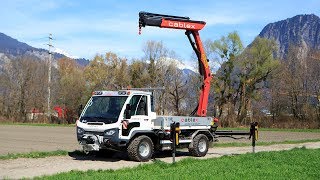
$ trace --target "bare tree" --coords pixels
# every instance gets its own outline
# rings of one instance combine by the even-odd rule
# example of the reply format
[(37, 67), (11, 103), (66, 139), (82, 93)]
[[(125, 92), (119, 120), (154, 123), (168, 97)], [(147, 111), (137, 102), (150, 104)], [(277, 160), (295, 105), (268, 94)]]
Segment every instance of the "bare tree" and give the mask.
[(44, 105), (45, 90), (44, 87), (46, 83), (43, 74), (43, 70), (45, 66), (45, 63), (28, 57), (19, 57), (19, 58), (12, 60), (5, 64), (1, 74), (1, 85), (2, 93), (1, 91), (3, 109), (1, 115), (7, 118), (13, 118), (18, 121), (27, 121), (27, 115), (31, 110), (35, 108), (42, 112)]

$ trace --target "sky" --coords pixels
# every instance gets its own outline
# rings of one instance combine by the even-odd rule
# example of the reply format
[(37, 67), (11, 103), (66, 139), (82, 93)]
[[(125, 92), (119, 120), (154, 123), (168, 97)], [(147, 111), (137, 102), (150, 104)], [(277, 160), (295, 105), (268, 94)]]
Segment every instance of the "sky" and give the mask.
[(208, 39), (215, 40), (234, 31), (238, 32), (245, 46), (251, 43), (253, 40), (267, 24), (289, 18), (301, 14), (313, 14), (320, 16), (320, 0), (257, 0), (203, 0), (199, 1), (193, 0), (121, 0), (26, 0), (0, 0), (0, 32), (4, 33), (16, 39), (37, 48), (48, 48), (48, 35), (52, 32), (53, 40), (53, 44), (55, 48), (65, 51), (72, 56), (91, 59), (97, 54), (103, 54), (110, 51), (128, 59), (143, 57), (143, 45), (149, 40), (162, 41), (165, 46), (171, 50), (175, 51), (179, 58), (187, 63), (192, 63), (191, 57), (192, 53), (192, 49), (185, 35), (183, 30), (162, 29), (155, 27), (142, 28), (142, 34), (138, 36), (138, 13), (141, 11), (164, 14), (182, 16), (187, 16), (194, 20), (204, 21), (208, 24), (199, 32), (203, 42)]

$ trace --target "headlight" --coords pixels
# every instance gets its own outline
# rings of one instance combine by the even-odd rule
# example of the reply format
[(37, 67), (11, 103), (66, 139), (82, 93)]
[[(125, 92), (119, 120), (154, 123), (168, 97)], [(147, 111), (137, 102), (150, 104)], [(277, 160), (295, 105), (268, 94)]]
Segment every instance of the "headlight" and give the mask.
[(83, 134), (84, 132), (85, 131), (81, 128), (77, 127), (77, 133), (79, 134)]
[(113, 130), (109, 130), (105, 132), (105, 135), (110, 136), (114, 135), (116, 132), (116, 130), (112, 129)]

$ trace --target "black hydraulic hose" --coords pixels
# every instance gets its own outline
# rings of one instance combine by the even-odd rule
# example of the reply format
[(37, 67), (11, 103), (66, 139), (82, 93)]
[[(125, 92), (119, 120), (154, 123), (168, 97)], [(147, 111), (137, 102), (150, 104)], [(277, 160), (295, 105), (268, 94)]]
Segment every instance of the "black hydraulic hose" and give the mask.
[(192, 33), (192, 32), (188, 30), (184, 33), (186, 34), (191, 45), (198, 59), (199, 69), (200, 76), (201, 74), (203, 77), (204, 72), (203, 71), (204, 68), (201, 62), (200, 52), (196, 46), (195, 42), (193, 41), (190, 34)]
[(234, 137), (231, 135), (221, 135), (219, 136), (215, 136), (216, 138), (225, 137), (235, 139), (248, 139), (245, 137)]
[(194, 116), (198, 109), (199, 103), (198, 103), (196, 107), (190, 114), (190, 116)]

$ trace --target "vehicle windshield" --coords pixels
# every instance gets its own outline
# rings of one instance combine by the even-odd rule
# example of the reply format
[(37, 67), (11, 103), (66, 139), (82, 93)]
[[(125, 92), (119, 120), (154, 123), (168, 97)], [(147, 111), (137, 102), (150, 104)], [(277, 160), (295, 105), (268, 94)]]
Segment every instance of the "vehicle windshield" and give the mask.
[(80, 120), (81, 120), (81, 122), (87, 121), (85, 122), (103, 122), (107, 124), (109, 124), (117, 122), (118, 118), (119, 118), (120, 112), (127, 98), (127, 96), (93, 96), (89, 101), (86, 109)]

